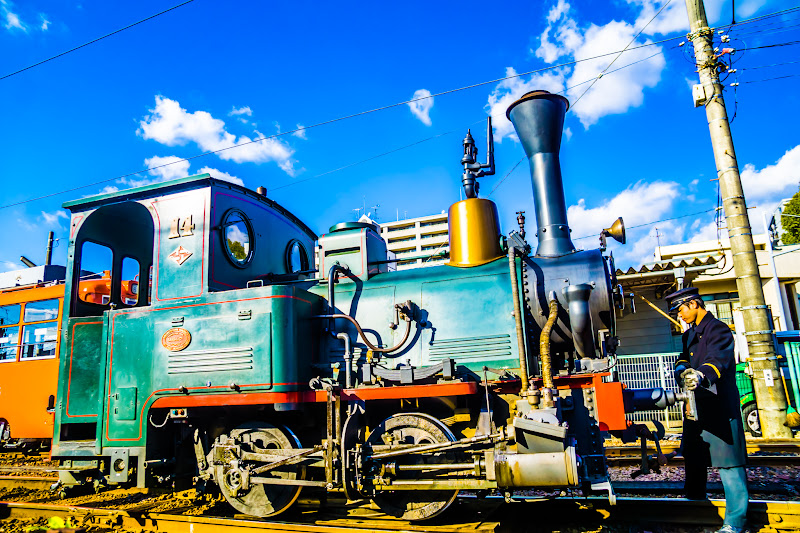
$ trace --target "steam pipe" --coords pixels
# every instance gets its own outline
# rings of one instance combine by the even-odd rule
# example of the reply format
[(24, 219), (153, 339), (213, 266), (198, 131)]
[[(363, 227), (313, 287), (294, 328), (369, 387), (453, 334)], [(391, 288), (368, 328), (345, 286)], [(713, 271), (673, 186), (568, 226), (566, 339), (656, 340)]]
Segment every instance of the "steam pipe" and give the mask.
[(37, 266), (36, 264), (24, 256), (20, 256), (20, 260), (25, 266), (29, 268), (33, 268)]
[(567, 299), (570, 319), (570, 324), (575, 350), (580, 358), (595, 356), (595, 348), (592, 330), (591, 315), (589, 304), (589, 299), (593, 288), (591, 284), (585, 284), (571, 285), (563, 289), (562, 292)]
[(344, 351), (345, 371), (345, 385), (348, 390), (352, 387), (352, 381), (351, 377), (352, 371), (352, 353), (351, 349), (350, 338), (348, 334), (341, 332), (336, 335), (336, 337), (344, 342), (345, 352)]
[(552, 390), (553, 386), (552, 369), (550, 349), (550, 337), (552, 329), (557, 319), (558, 307), (558, 301), (555, 291), (551, 291), (549, 295), (549, 313), (547, 321), (540, 335), (540, 356), (542, 368), (543, 386), (544, 390), (543, 397), (545, 405), (552, 404)]
[(538, 245), (536, 255), (541, 256), (557, 257), (575, 252), (575, 247), (570, 238), (563, 184), (560, 166), (559, 154), (564, 117), (569, 104), (565, 97), (545, 91), (535, 91), (525, 94), (508, 108), (506, 115), (513, 124), (529, 160), (536, 214)]
[[(335, 285), (339, 272), (346, 274), (349, 273), (349, 269), (342, 266), (337, 262), (331, 266), (328, 272), (328, 297), (329, 315), (335, 314)], [(333, 319), (328, 324), (328, 331), (333, 332), (334, 328)]]
[(510, 246), (508, 252), (508, 257), (510, 278), (512, 290), (512, 295), (514, 306), (514, 314), (518, 347), (521, 384), (521, 390), (523, 394), (528, 390), (529, 386), (527, 362), (522, 324), (522, 316), (518, 284), (518, 279), (516, 265), (516, 247)]
[(404, 317), (407, 324), (405, 333), (403, 338), (396, 346), (389, 348), (380, 348), (373, 345), (366, 337), (360, 325), (357, 320), (350, 316), (345, 314), (332, 314), (328, 315), (319, 315), (313, 316), (310, 318), (319, 319), (328, 319), (332, 321), (336, 319), (344, 319), (350, 321), (355, 327), (360, 337), (364, 343), (370, 350), (376, 353), (391, 353), (401, 348), (405, 343), (410, 335), (411, 320), (408, 316)]

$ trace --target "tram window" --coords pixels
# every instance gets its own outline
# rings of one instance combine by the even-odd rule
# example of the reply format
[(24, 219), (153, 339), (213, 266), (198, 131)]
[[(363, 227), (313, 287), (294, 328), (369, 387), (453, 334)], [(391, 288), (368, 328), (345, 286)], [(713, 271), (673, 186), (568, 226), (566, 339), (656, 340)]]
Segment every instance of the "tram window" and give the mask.
[(23, 328), (23, 339), (21, 359), (55, 357), (58, 332), (57, 321), (48, 323), (27, 325)]
[(19, 326), (14, 326), (12, 327), (0, 327), (0, 362), (5, 361), (15, 361), (17, 356), (19, 333)]
[(19, 323), (21, 306), (17, 304), (12, 305), (0, 306), (0, 326), (5, 325), (11, 324), (15, 324)]
[(107, 305), (110, 299), (113, 252), (109, 247), (87, 241), (83, 243), (81, 255), (81, 267), (79, 289), (79, 299), (89, 303)]
[(305, 249), (299, 241), (293, 239), (287, 247), (286, 260), (287, 269), (289, 273), (294, 273), (309, 270), (309, 262), (307, 253)]
[(124, 305), (131, 306), (136, 305), (138, 301), (138, 296), (140, 265), (138, 261), (130, 257), (124, 257), (122, 261), (122, 279), (120, 300)]
[(229, 258), (236, 266), (243, 267), (249, 262), (253, 254), (253, 233), (249, 223), (243, 213), (237, 210), (231, 210), (226, 214), (222, 225), (224, 229), (223, 234), (225, 242), (225, 247)]
[(52, 300), (47, 300), (25, 303), (24, 320), (26, 323), (33, 322), (37, 322), (57, 319), (58, 315), (59, 303), (59, 299), (50, 299)]

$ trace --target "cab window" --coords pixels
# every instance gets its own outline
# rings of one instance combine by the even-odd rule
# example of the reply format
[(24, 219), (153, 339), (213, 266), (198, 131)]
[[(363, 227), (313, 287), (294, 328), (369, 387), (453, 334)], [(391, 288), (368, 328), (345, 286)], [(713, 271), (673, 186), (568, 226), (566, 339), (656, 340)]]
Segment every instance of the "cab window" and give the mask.
[(120, 302), (126, 306), (133, 306), (137, 304), (139, 300), (139, 283), (140, 265), (138, 261), (130, 257), (124, 257), (122, 261), (122, 282), (120, 288)]
[(80, 278), (78, 294), (80, 299), (88, 303), (103, 305), (108, 305), (110, 301), (112, 275), (113, 255), (112, 248), (86, 240), (82, 245)]

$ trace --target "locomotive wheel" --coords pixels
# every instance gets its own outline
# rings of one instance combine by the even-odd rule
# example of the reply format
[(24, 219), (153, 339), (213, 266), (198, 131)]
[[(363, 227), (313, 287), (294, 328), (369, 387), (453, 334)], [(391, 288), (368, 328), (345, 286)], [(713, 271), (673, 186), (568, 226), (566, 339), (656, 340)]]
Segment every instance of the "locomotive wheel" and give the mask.
[[(246, 483), (246, 473), (241, 468), (241, 464), (233, 462), (215, 466), (214, 476), (222, 494), (232, 507), (244, 514), (260, 517), (274, 516), (288, 509), (298, 497), (302, 487), (289, 485), (271, 485)], [(300, 447), (299, 441), (291, 431), (264, 423), (249, 423), (233, 430), (230, 436), (241, 442), (242, 449), (251, 452), (263, 452), (272, 449), (295, 449)], [(305, 467), (291, 465), (262, 474), (263, 476), (282, 478), (288, 480), (305, 479)]]
[[(390, 443), (415, 444), (420, 445), (437, 443), (454, 442), (456, 438), (445, 424), (430, 415), (419, 413), (398, 413), (385, 420), (371, 432), (367, 440), (367, 446), (382, 445)], [(416, 521), (432, 518), (444, 511), (456, 498), (458, 490), (425, 491), (421, 486), (420, 490), (410, 491), (380, 491), (371, 500), (386, 514), (407, 520)], [(401, 464), (425, 464), (427, 457), (415, 454), (399, 457), (397, 462)]]

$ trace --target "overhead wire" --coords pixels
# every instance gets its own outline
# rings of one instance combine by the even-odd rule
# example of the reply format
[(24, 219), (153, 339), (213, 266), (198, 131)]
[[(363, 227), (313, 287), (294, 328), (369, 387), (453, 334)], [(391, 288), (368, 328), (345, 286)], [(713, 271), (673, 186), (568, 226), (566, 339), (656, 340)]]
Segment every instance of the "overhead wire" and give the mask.
[(143, 23), (193, 2), (195, 0), (187, 0), (170, 8), (155, 14), (107, 34), (75, 47), (28, 66), (13, 72), (0, 76), (0, 81), (21, 73), (51, 61), (88, 46)]
[[(656, 224), (664, 222), (676, 220), (689, 217), (696, 216), (716, 211), (716, 208), (712, 208), (705, 210), (687, 214), (677, 216), (659, 220), (626, 227), (626, 231)], [(593, 234), (575, 238), (572, 240), (580, 240), (590, 238), (595, 238), (599, 235)]]
[[(616, 51), (582, 59), (570, 61), (504, 77), (443, 91), (433, 94), (375, 108), (316, 123), (308, 126), (302, 126), (267, 136), (262, 136), (255, 139), (221, 148), (204, 152), (193, 156), (175, 160), (155, 166), (149, 166), (143, 169), (71, 188), (0, 206), (0, 210), (91, 187), (108, 183), (173, 165), (248, 145), (284, 136), (322, 126), (389, 109), (432, 98), (524, 76), (609, 56), (621, 52)], [(623, 50), (628, 51), (678, 39), (678, 37), (674, 37)]]
[[(423, 96), (319, 122), (308, 126), (304, 126), (267, 136), (262, 136), (249, 141), (214, 150), (207, 151), (193, 156), (174, 160), (170, 162), (86, 184), (7, 204), (0, 206), (0, 210), (108, 183), (173, 165), (244, 146), (326, 125), (428, 99), (503, 81), (606, 57), (625, 52), (648, 47), (684, 38), (682, 36), (675, 36), (621, 50), (552, 65), (529, 71), (439, 92), (434, 94)], [(22, 70), (28, 69), (61, 56), (65, 54), (93, 43), (164, 13), (193, 1), (188, 0), (181, 4), (97, 39)], [(753, 21), (800, 10), (799, 6), (736, 23), (740, 25)]]

